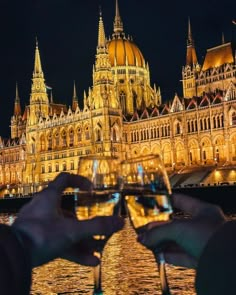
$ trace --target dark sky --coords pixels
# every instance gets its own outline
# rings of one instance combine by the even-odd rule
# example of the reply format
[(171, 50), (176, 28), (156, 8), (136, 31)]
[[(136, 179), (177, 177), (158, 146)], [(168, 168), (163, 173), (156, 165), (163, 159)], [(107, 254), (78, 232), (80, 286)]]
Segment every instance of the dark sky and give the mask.
[[(80, 100), (83, 101), (83, 91), (92, 85), (92, 68), (95, 58), (97, 39), (99, 7), (101, 5), (107, 37), (112, 34), (115, 5), (115, 0), (28, 0), (24, 1), (14, 0), (0, 0), (0, 135), (5, 137), (9, 135), (10, 118), (13, 112), (15, 93), (15, 83), (18, 82), (22, 107), (29, 103), (35, 48), (35, 39), (37, 35), (46, 83), (53, 88), (54, 101), (71, 104), (73, 85), (73, 80), (76, 80), (77, 92)], [(155, 83), (161, 87), (163, 99), (171, 100), (176, 92), (182, 96), (180, 80), (182, 67), (185, 63), (188, 16), (190, 18), (199, 62), (201, 62), (207, 48), (220, 44), (224, 32), (226, 41), (232, 40), (232, 36), (236, 37), (236, 26), (232, 26), (232, 19), (236, 19), (236, 0), (219, 1), (215, 0), (201, 0), (197, 1), (189, 0), (170, 1), (146, 0), (119, 0), (120, 11), (124, 26), (125, 33), (131, 35), (143, 54), (145, 59), (149, 63), (151, 74), (151, 84)]]

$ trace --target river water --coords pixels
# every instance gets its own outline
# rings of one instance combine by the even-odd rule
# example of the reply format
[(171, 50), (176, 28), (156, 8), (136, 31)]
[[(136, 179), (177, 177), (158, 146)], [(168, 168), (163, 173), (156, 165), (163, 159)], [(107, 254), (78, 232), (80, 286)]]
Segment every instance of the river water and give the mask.
[[(125, 219), (125, 226), (123, 230), (113, 235), (105, 246), (102, 262), (102, 275), (104, 295), (156, 295), (161, 294), (158, 274), (155, 262), (151, 252), (137, 242), (135, 233), (130, 224), (128, 219)], [(61, 259), (56, 260), (33, 270), (33, 279), (31, 293), (33, 295), (48, 295), (71, 294), (77, 295), (82, 294), (92, 294), (93, 284), (93, 271), (91, 267), (86, 267)], [(167, 271), (169, 282), (173, 295), (192, 295), (196, 294), (194, 290), (194, 281), (195, 271), (179, 267), (175, 267), (168, 265)], [(0, 222), (10, 224), (15, 218), (6, 214), (0, 214)]]

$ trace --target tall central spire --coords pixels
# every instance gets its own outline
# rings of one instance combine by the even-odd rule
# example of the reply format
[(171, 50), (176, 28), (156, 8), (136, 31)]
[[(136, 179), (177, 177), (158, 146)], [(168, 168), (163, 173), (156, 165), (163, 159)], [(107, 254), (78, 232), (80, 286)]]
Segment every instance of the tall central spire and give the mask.
[(100, 15), (99, 20), (99, 24), (98, 39), (98, 47), (105, 47), (106, 42), (105, 33), (104, 26), (103, 22), (101, 8), (99, 13)]
[(41, 63), (40, 55), (38, 45), (38, 41), (36, 38), (36, 42), (35, 57), (34, 70), (33, 75), (34, 77), (38, 77), (43, 78), (43, 73)]
[(123, 23), (121, 19), (119, 9), (118, 0), (116, 0), (116, 10), (114, 22), (114, 35), (116, 35), (116, 36), (120, 34), (121, 33), (123, 33)]

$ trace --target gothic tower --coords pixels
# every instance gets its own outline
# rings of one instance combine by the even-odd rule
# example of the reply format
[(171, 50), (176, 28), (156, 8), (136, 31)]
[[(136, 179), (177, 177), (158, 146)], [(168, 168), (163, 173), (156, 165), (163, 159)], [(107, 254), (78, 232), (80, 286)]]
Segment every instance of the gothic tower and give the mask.
[(192, 98), (192, 97), (197, 95), (196, 82), (196, 76), (200, 69), (200, 67), (198, 63), (197, 58), (194, 42), (192, 35), (192, 34), (190, 19), (188, 21), (188, 35), (187, 42), (186, 61), (186, 65), (183, 67), (182, 72), (183, 93), (184, 98)]
[(41, 116), (45, 118), (48, 115), (49, 111), (49, 104), (48, 95), (47, 95), (45, 82), (43, 70), (42, 69), (40, 55), (38, 46), (38, 42), (36, 40), (35, 59), (34, 68), (32, 81), (31, 92), (30, 101), (28, 122), (28, 128), (35, 126), (38, 122), (39, 117)]
[(39, 142), (39, 135), (37, 129), (40, 117), (45, 119), (49, 114), (49, 101), (46, 89), (44, 75), (41, 64), (40, 54), (38, 46), (38, 42), (36, 41), (35, 57), (33, 75), (31, 89), (30, 102), (27, 113), (26, 137), (27, 147), (27, 151), (28, 155), (25, 172), (25, 177), (27, 182), (34, 184), (39, 181), (40, 170), (39, 163), (39, 152), (41, 148)]
[(114, 150), (121, 148), (116, 146), (119, 145), (121, 141), (121, 134), (122, 118), (119, 100), (117, 99), (114, 86), (114, 80), (111, 68), (105, 34), (104, 26), (102, 16), (100, 11), (98, 34), (98, 42), (96, 52), (96, 58), (93, 73), (93, 89), (89, 92), (89, 96), (87, 100), (87, 104), (91, 111), (92, 126), (94, 134), (94, 152), (98, 153), (109, 154)]
[(20, 137), (22, 133), (20, 132), (22, 125), (22, 113), (21, 108), (19, 95), (18, 90), (18, 86), (16, 82), (16, 93), (14, 106), (14, 110), (13, 115), (11, 119), (11, 138), (18, 138)]

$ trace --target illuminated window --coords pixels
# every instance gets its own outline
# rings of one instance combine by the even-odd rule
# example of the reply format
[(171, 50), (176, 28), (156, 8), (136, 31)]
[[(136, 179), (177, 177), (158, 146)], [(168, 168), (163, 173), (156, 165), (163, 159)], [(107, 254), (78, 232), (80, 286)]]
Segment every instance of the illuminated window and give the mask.
[(52, 137), (50, 133), (48, 136), (48, 150), (52, 150)]
[(232, 115), (232, 125), (236, 125), (236, 112), (233, 112)]
[(81, 130), (82, 129), (78, 128), (77, 133), (77, 138), (78, 142), (82, 141), (82, 135)]
[(67, 146), (66, 138), (66, 134), (65, 130), (63, 130), (62, 137), (62, 146), (65, 147)]
[(74, 132), (71, 128), (69, 135), (69, 145), (72, 146), (73, 146), (74, 142)]
[(85, 139), (88, 140), (90, 139), (90, 135), (89, 128), (88, 125), (85, 130)]

